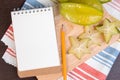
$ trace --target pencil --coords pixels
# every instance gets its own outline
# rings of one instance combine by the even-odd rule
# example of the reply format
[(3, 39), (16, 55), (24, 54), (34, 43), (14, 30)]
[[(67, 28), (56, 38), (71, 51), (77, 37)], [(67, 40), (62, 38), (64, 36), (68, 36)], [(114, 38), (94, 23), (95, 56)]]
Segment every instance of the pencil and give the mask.
[(65, 36), (64, 27), (62, 23), (61, 34), (61, 41), (62, 53), (62, 70), (63, 80), (67, 80), (67, 68), (66, 70), (67, 66), (66, 62), (67, 64), (66, 59), (66, 49), (65, 40)]

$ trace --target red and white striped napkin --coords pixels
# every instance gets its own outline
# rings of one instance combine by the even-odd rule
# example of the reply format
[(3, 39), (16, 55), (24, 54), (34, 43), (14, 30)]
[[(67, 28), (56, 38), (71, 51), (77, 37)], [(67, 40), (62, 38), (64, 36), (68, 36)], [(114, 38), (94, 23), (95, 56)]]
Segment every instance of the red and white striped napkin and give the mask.
[[(112, 66), (120, 51), (120, 44), (119, 42), (115, 42), (117, 43), (114, 43), (108, 47), (104, 50), (97, 54), (91, 58), (89, 59), (85, 62), (78, 66), (68, 73), (68, 80), (105, 80)], [(13, 32), (12, 25), (10, 25), (8, 29), (2, 39), (3, 42), (7, 45), (8, 45), (8, 47), (2, 58), (3, 58), (5, 62), (10, 64), (14, 66), (16, 66), (16, 59), (15, 48), (14, 41)], [(120, 0), (113, 0), (112, 2), (108, 2), (108, 3), (103, 5), (104, 7), (109, 13), (110, 14), (117, 19), (119, 19), (120, 21)], [(59, 79), (60, 80), (63, 78)], [(26, 0), (28, 1), (30, 0)]]
[(12, 25), (10, 25), (3, 37), (2, 40), (7, 46), (8, 44), (8, 47), (5, 52), (2, 58), (3, 58), (5, 62), (10, 64), (14, 66), (16, 66), (16, 57), (15, 46), (13, 34), (13, 30)]

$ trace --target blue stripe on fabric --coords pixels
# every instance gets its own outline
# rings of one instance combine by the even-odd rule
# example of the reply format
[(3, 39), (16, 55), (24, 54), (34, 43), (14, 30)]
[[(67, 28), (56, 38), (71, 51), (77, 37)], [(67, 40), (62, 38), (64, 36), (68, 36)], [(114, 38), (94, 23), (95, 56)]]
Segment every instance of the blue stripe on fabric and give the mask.
[(103, 50), (105, 51), (109, 54), (110, 54), (116, 57), (118, 56), (119, 52), (118, 50), (109, 46), (110, 47), (108, 47), (105, 49)]
[(105, 66), (109, 68), (111, 68), (111, 66), (106, 65), (106, 64), (101, 61), (100, 61), (97, 59), (93, 57), (91, 58), (96, 61)]
[(99, 52), (98, 55), (99, 55), (110, 60), (110, 61), (114, 62), (116, 60), (114, 58), (108, 55), (103, 52)]
[(38, 7), (41, 8), (46, 7), (44, 5), (39, 2), (35, 0), (26, 0), (26, 2), (36, 8)]
[[(94, 57), (98, 58), (99, 59), (108, 64), (112, 66), (113, 63), (108, 62), (108, 61), (103, 59), (96, 55)], [(106, 57), (106, 59), (107, 59), (107, 58)]]
[(33, 8), (27, 5), (25, 3), (21, 9), (31, 9)]

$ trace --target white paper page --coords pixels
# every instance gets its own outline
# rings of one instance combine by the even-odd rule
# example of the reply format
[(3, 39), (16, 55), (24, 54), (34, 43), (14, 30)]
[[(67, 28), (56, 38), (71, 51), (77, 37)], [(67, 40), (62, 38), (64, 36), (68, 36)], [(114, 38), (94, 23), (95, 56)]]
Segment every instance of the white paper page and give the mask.
[(31, 10), (17, 11), (11, 12), (12, 18), (13, 27), (15, 40), (16, 50), (17, 57), (18, 69), (20, 71), (35, 69), (44, 68), (49, 67), (60, 66), (60, 62), (58, 50), (56, 36), (54, 21), (53, 10), (52, 12), (52, 7), (50, 7), (48, 8), (37, 9)]

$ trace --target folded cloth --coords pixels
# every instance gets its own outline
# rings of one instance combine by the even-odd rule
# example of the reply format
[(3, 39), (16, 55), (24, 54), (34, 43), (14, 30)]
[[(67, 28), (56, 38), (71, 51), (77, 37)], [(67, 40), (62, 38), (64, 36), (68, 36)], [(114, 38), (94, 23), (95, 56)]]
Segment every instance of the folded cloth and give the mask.
[[(112, 66), (118, 55), (120, 51), (120, 44), (119, 42), (115, 42), (117, 43), (114, 43), (102, 51), (91, 58), (85, 62), (81, 64), (68, 73), (68, 80), (104, 80), (108, 74)], [(8, 29), (2, 39), (3, 42), (7, 45), (8, 45), (8, 47), (2, 58), (3, 58), (5, 62), (10, 64), (16, 67), (16, 58), (14, 42), (13, 32), (12, 25), (10, 25)], [(49, 0), (26, 0), (26, 1), (23, 6), (22, 9), (29, 9), (33, 8), (42, 7), (53, 5), (53, 3)], [(113, 1), (103, 5), (108, 12), (114, 17), (120, 20), (120, 6), (117, 4), (120, 4), (120, 1), (118, 0), (113, 0)], [(58, 79), (60, 80), (63, 78)], [(115, 10), (115, 14), (114, 12)]]
[(16, 66), (16, 60), (15, 47), (14, 39), (13, 34), (13, 30), (12, 25), (10, 25), (3, 37), (2, 40), (7, 46), (8, 44), (8, 47), (5, 52), (3, 56), (2, 57), (5, 62), (10, 64), (14, 66)]

